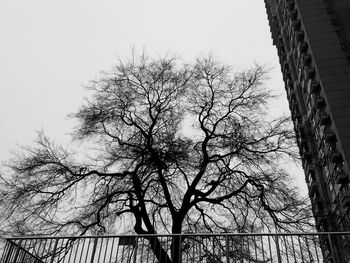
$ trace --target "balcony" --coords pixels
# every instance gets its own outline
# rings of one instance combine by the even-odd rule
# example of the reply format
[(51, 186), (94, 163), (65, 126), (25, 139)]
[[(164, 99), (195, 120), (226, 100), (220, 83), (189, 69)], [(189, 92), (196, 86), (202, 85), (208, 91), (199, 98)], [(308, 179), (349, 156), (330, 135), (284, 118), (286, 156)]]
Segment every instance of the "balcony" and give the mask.
[(318, 82), (314, 80), (309, 80), (308, 85), (308, 89), (310, 94), (314, 94), (320, 92), (320, 88), (321, 90), (320, 86), (319, 82)]
[(312, 79), (315, 75), (315, 71), (314, 67), (310, 66), (306, 66), (304, 70), (304, 73), (305, 79)]
[(319, 109), (317, 112), (318, 117), (319, 125), (328, 125), (331, 121), (329, 115), (323, 110), (325, 109)]
[(310, 66), (312, 60), (311, 55), (307, 54), (303, 56), (302, 57), (302, 61), (305, 66)]
[(336, 136), (334, 132), (330, 130), (329, 126), (328, 128), (324, 133), (324, 139), (326, 143), (334, 143), (338, 140), (336, 140)]
[(304, 32), (302, 30), (298, 30), (297, 32), (296, 30), (295, 37), (297, 43), (302, 41), (304, 38)]
[(342, 203), (344, 208), (349, 208), (350, 206), (350, 193), (345, 193), (344, 194), (343, 193), (341, 197), (341, 201)]
[(304, 144), (305, 145), (301, 145), (300, 150), (300, 157), (301, 155), (302, 159), (307, 160), (311, 160), (312, 158), (312, 156), (309, 149), (308, 150), (308, 145)]
[(335, 171), (335, 180), (337, 184), (341, 184), (345, 183), (349, 181), (348, 175), (342, 170), (337, 170), (339, 171)]
[(333, 150), (330, 155), (330, 159), (332, 163), (337, 163), (341, 161), (342, 161), (342, 157), (341, 152), (340, 154), (337, 150)]
[(325, 102), (324, 98), (323, 98), (320, 96), (316, 98), (315, 101), (315, 105), (316, 109), (323, 109), (325, 106)]
[(306, 53), (308, 49), (308, 44), (304, 41), (302, 41), (298, 43), (297, 50), (298, 57), (301, 57), (302, 54), (306, 54)]
[[(330, 259), (334, 253), (333, 244), (341, 235), (350, 237), (350, 232), (340, 233), (314, 233), (284, 234), (280, 233), (258, 234), (190, 234), (168, 235), (143, 235), (109, 236), (31, 237), (4, 238), (2, 253), (0, 255), (0, 263), (69, 263), (73, 262), (90, 263), (110, 263), (114, 262), (125, 263), (153, 263), (157, 262), (166, 263), (220, 263), (243, 262), (294, 262), (323, 262)], [(325, 243), (330, 251), (329, 256), (321, 251)]]

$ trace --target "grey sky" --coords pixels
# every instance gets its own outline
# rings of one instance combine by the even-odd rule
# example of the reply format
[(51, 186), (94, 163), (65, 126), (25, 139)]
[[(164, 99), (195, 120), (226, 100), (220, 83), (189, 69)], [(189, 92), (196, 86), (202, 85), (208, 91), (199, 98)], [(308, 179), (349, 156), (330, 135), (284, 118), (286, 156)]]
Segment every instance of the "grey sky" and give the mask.
[(133, 45), (139, 52), (143, 47), (151, 54), (177, 53), (187, 61), (202, 53), (213, 52), (221, 61), (238, 66), (250, 65), (257, 62), (266, 64), (273, 68), (270, 80), (266, 83), (283, 94), (281, 101), (274, 110), (287, 112), (286, 104), (276, 50), (272, 44), (263, 0), (113, 0), (62, 0), (58, 1), (48, 0), (0, 0), (0, 146), (0, 160), (8, 160), (10, 149), (15, 149), (16, 144), (30, 144), (35, 137), (35, 131), (44, 129), (46, 133), (57, 141), (64, 141), (74, 124), (66, 117), (68, 113), (74, 112), (81, 104), (84, 93), (83, 86), (96, 77), (100, 71), (110, 69), (119, 57), (128, 56)]

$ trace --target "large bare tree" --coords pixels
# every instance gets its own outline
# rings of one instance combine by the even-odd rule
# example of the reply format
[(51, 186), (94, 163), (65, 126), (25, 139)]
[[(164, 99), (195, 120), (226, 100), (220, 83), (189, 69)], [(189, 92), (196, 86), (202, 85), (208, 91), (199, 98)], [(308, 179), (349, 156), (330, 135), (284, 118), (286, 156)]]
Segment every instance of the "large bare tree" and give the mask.
[[(105, 73), (89, 86), (90, 96), (74, 116), (80, 122), (73, 135), (74, 139), (87, 145), (88, 152), (76, 153), (55, 144), (41, 132), (35, 146), (27, 147), (7, 164), (12, 174), (2, 175), (0, 197), (3, 231), (20, 233), (51, 234), (66, 233), (82, 235), (93, 232), (133, 232), (139, 234), (207, 232), (221, 233), (302, 229), (309, 224), (310, 212), (307, 203), (290, 183), (290, 176), (283, 168), (287, 162), (297, 158), (294, 134), (289, 119), (284, 117), (274, 119), (267, 117), (268, 103), (273, 95), (263, 84), (267, 74), (262, 66), (255, 66), (247, 70), (235, 72), (228, 66), (216, 62), (210, 57), (199, 58), (193, 64), (180, 65), (174, 57), (151, 59), (144, 55), (140, 57), (133, 57), (125, 62), (120, 61), (111, 72)], [(162, 244), (155, 239), (151, 241), (153, 251), (161, 251), (162, 262), (170, 262), (179, 249), (179, 240), (174, 240), (172, 257), (162, 250)]]

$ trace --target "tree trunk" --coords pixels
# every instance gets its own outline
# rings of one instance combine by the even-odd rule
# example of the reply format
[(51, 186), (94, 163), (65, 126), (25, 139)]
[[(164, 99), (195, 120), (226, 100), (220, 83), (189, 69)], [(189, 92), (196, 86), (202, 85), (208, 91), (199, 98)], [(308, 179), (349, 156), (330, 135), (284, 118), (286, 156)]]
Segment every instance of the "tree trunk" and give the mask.
[(169, 256), (162, 246), (161, 242), (160, 241), (157, 237), (148, 237), (147, 239), (149, 240), (151, 248), (153, 253), (157, 259), (159, 263), (174, 263)]
[(181, 252), (182, 243), (183, 239), (182, 236), (173, 236), (172, 241), (171, 249), (171, 253), (172, 263), (181, 263), (182, 261)]

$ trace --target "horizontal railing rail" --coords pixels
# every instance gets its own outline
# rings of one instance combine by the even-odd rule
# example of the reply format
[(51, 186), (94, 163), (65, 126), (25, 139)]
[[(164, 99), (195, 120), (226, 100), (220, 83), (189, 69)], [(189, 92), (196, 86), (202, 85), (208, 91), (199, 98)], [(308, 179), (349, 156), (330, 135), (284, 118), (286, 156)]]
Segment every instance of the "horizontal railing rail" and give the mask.
[(0, 263), (86, 263), (110, 263), (114, 262), (123, 263), (198, 263), (227, 263), (238, 262), (242, 263), (249, 262), (263, 263), (272, 262), (280, 263), (317, 262), (342, 262), (349, 257), (346, 251), (350, 251), (350, 232), (329, 232), (327, 233), (265, 233), (207, 234), (138, 235), (78, 236), (55, 236), (5, 237), (0, 258)]

